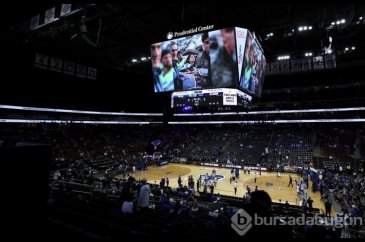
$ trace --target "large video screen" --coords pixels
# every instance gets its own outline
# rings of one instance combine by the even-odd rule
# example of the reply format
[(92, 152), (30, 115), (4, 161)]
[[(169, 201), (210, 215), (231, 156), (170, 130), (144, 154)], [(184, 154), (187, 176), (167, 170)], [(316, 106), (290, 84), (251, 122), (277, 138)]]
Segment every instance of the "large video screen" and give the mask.
[(151, 45), (152, 74), (153, 78), (155, 92), (170, 92), (196, 90), (215, 88), (234, 88), (241, 87), (251, 95), (260, 96), (266, 62), (261, 47), (248, 30), (243, 28), (234, 27), (200, 33), (157, 43)]
[(211, 79), (212, 85), (215, 88), (230, 87), (237, 86), (238, 75), (236, 48), (235, 32), (235, 28), (227, 28), (223, 29), (209, 32), (210, 50), (209, 54), (211, 62), (211, 71), (212, 75)]
[(252, 94), (258, 97), (261, 97), (262, 88), (264, 79), (264, 74), (266, 66), (266, 60), (260, 45), (257, 41), (249, 31), (247, 31), (245, 51), (240, 80), (240, 86), (251, 94)]
[(162, 92), (175, 91), (190, 90), (203, 89), (211, 86), (210, 82), (209, 37), (208, 31), (206, 32), (172, 40), (156, 43), (151, 45), (151, 55), (153, 74), (154, 88), (155, 92)]

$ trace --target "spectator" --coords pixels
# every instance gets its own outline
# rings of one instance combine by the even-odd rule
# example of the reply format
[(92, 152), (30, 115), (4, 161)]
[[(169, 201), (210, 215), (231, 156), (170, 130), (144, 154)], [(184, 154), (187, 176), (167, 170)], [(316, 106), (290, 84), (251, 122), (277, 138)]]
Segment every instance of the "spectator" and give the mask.
[(331, 207), (332, 205), (329, 199), (326, 199), (325, 204), (325, 216), (326, 216), (330, 217), (331, 215)]
[[(274, 218), (271, 212), (271, 207), (272, 201), (270, 196), (264, 191), (256, 191), (251, 193), (251, 197), (249, 203), (243, 206), (243, 209), (252, 217), (256, 217), (267, 220), (269, 218)], [(281, 239), (286, 238), (290, 238), (291, 227), (283, 226), (284, 225), (276, 226), (265, 226), (257, 225), (256, 226), (254, 222), (251, 229), (244, 235), (245, 240), (248, 239), (252, 239), (256, 241), (260, 238), (266, 238), (267, 235), (280, 237)]]
[(124, 200), (121, 210), (124, 214), (133, 214), (133, 202), (130, 198), (128, 202), (127, 199), (125, 202)]
[(233, 183), (234, 191), (234, 192), (236, 196), (238, 184), (236, 180), (234, 184)]
[(138, 201), (138, 207), (144, 210), (148, 208), (149, 203), (149, 199), (151, 191), (150, 187), (147, 183), (147, 179), (145, 178), (143, 178), (142, 183), (142, 185), (140, 189)]
[(309, 210), (311, 212), (313, 208), (313, 201), (310, 196), (307, 201)]

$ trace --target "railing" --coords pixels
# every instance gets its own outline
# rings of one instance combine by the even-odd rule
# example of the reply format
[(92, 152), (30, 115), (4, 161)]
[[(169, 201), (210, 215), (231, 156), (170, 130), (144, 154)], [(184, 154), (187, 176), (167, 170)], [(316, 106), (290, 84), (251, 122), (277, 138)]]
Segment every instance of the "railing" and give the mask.
[[(93, 196), (94, 190), (94, 186), (76, 182), (72, 181), (73, 180), (67, 181), (61, 181), (57, 180), (52, 182), (51, 185), (50, 197), (52, 198), (53, 196), (53, 190), (59, 190), (61, 189), (68, 190), (70, 187), (72, 192), (76, 192), (78, 193), (90, 195), (90, 198), (94, 197)], [(84, 190), (80, 189), (82, 188), (87, 188)], [(56, 187), (56, 185), (58, 185), (61, 187)]]

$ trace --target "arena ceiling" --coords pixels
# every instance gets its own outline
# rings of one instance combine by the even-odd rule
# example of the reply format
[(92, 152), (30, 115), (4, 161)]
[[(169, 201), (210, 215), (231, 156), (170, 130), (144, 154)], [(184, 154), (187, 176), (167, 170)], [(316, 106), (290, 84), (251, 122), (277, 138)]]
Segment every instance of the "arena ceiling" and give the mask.
[[(151, 70), (149, 62), (132, 63), (131, 59), (149, 56), (149, 45), (154, 42), (165, 40), (168, 31), (180, 31), (199, 26), (214, 25), (216, 29), (234, 26), (244, 27), (254, 31), (261, 40), (267, 59), (273, 61), (283, 54), (301, 58), (307, 50), (317, 54), (324, 54), (325, 47), (329, 46), (329, 37), (333, 38), (332, 47), (342, 65), (337, 70), (296, 75), (281, 75), (265, 77), (263, 97), (259, 108), (267, 107), (272, 108), (290, 103), (296, 107), (298, 102), (304, 102), (314, 106), (320, 106), (326, 101), (330, 107), (360, 105), (365, 103), (363, 92), (365, 80), (361, 74), (365, 64), (365, 4), (208, 4), (78, 4), (72, 4), (72, 8), (78, 11), (51, 23), (30, 31), (30, 19), (39, 13), (44, 19), (44, 12), (53, 7), (60, 9), (61, 4), (43, 3), (23, 3), (21, 7), (16, 4), (7, 4), (4, 17), (1, 25), (3, 36), (1, 45), (9, 63), (3, 70), (16, 75), (20, 69), (13, 63), (22, 62), (30, 74), (39, 77), (39, 82), (25, 82), (21, 89), (16, 81), (10, 84), (13, 88), (0, 98), (2, 104), (32, 105), (45, 107), (52, 106), (63, 108), (75, 108), (95, 110), (162, 111), (161, 106), (169, 98), (154, 95), (150, 77)], [(31, 69), (32, 64), (19, 61), (24, 51), (33, 51), (29, 62), (33, 61), (35, 51), (73, 60), (80, 63), (94, 65), (100, 68), (108, 68), (101, 82), (85, 84), (74, 79), (67, 80), (64, 76), (48, 76), (40, 71)], [(139, 98), (136, 104), (140, 109), (129, 108), (130, 100), (120, 94), (119, 84), (115, 84), (115, 79), (124, 80), (125, 90), (139, 90)], [(86, 26), (88, 41), (80, 36), (82, 24)], [(355, 45), (357, 50), (345, 55), (344, 49)], [(311, 31), (299, 31), (300, 26), (312, 26)], [(158, 102), (159, 108), (150, 107), (152, 98)], [(65, 81), (55, 81), (57, 89), (48, 81), (53, 78)], [(68, 87), (78, 82), (83, 84), (79, 86)], [(142, 89), (137, 80), (145, 83)], [(344, 23), (332, 25), (338, 21), (344, 21)], [(122, 77), (114, 78), (116, 72)], [(48, 92), (40, 91), (47, 87)], [(31, 87), (33, 92), (28, 92)]]
[[(166, 33), (170, 31), (180, 31), (194, 27), (214, 24), (215, 28), (235, 26), (245, 27), (255, 32), (262, 40), (266, 56), (273, 58), (283, 53), (295, 54), (310, 50), (320, 53), (326, 45), (329, 35), (334, 39), (333, 44), (339, 48), (348, 44), (357, 43), (364, 34), (364, 26), (353, 26), (354, 21), (365, 14), (365, 4), (351, 4), (333, 5), (311, 4), (294, 5), (286, 4), (245, 4), (241, 5), (233, 4), (212, 4), (208, 5), (198, 4), (154, 4), (85, 4), (73, 5), (73, 9), (78, 7), (81, 11), (33, 31), (29, 31), (29, 21), (32, 16), (39, 14), (56, 5), (48, 4), (29, 4), (21, 9), (14, 7), (13, 11), (19, 12), (8, 18), (6, 22), (9, 26), (9, 38), (42, 48), (56, 48), (64, 53), (82, 55), (86, 59), (93, 58), (94, 62), (105, 63), (116, 68), (128, 68), (132, 58), (137, 58), (141, 56), (148, 56), (150, 43), (166, 39)], [(89, 38), (94, 43), (99, 42), (96, 47), (91, 45), (83, 39), (78, 37), (83, 16)], [(346, 23), (340, 26), (336, 26), (336, 30), (328, 31), (328, 26), (338, 19), (345, 19)], [(299, 32), (297, 27), (306, 25), (314, 26), (312, 30), (307, 32)], [(266, 39), (269, 33), (275, 34), (270, 39)], [(99, 38), (97, 37), (100, 29)]]

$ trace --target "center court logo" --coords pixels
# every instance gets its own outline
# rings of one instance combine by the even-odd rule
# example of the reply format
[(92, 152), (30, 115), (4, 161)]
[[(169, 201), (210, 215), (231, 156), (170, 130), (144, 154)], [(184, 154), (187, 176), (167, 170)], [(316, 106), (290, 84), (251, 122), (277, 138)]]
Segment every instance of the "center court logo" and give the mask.
[(231, 226), (240, 236), (242, 236), (248, 232), (252, 227), (252, 217), (243, 209), (239, 209), (231, 218), (232, 223)]
[(173, 38), (173, 32), (168, 32), (167, 35), (167, 39), (169, 39), (169, 40)]
[(214, 181), (216, 178), (216, 182), (217, 180), (218, 182), (223, 180), (225, 177), (222, 175), (214, 175), (216, 176), (210, 175), (200, 175), (200, 179), (204, 181), (208, 181), (210, 180)]

